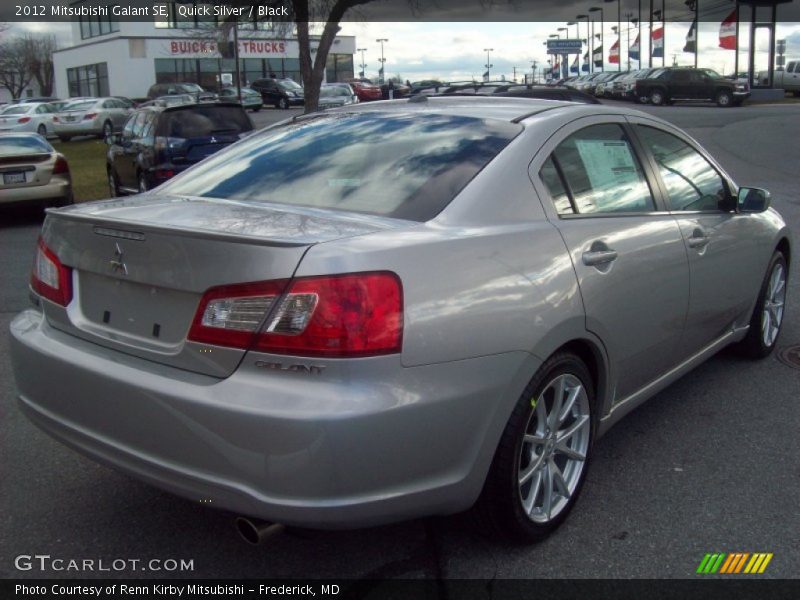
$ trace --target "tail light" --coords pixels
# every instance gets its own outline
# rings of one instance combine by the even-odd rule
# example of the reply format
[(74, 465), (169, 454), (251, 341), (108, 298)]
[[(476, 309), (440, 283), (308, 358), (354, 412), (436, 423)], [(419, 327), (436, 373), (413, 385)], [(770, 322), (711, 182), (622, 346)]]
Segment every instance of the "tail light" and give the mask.
[(59, 156), (56, 160), (52, 174), (54, 175), (63, 174), (69, 174), (70, 172), (68, 164), (66, 160), (63, 156)]
[(87, 113), (84, 115), (83, 120), (90, 120), (95, 119), (98, 115), (98, 113), (94, 112), (92, 113)]
[(399, 352), (402, 344), (403, 314), (402, 285), (396, 274), (386, 272), (372, 272), (329, 276), (298, 278), (287, 285), (285, 281), (278, 281), (211, 288), (202, 298), (187, 339), (194, 341), (273, 353), (303, 356), (354, 357), (374, 356)]
[(55, 254), (45, 244), (43, 240), (39, 238), (31, 276), (31, 286), (35, 292), (53, 302), (62, 306), (67, 306), (72, 298), (71, 275), (71, 269), (63, 265)]
[(18, 119), (17, 123), (22, 124), (27, 123), (31, 121), (31, 117), (26, 116)]
[(171, 169), (156, 169), (154, 173), (156, 178), (162, 180), (170, 179), (175, 175), (175, 171)]

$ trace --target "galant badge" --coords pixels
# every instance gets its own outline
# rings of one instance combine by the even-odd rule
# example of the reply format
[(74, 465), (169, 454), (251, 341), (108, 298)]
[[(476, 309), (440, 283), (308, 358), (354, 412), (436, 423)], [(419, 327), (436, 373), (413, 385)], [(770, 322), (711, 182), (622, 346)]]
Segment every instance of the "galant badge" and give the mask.
[(128, 272), (127, 267), (123, 260), (123, 251), (118, 243), (115, 246), (115, 251), (114, 258), (109, 261), (109, 264), (113, 273), (121, 273), (127, 276)]

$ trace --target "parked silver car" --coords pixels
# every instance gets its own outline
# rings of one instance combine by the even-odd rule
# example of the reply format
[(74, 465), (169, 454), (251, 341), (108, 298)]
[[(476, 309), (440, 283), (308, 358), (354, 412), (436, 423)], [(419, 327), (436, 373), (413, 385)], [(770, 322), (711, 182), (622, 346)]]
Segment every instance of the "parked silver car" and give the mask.
[(53, 133), (54, 129), (53, 119), (54, 115), (54, 108), (49, 103), (33, 103), (29, 102), (6, 106), (0, 112), (0, 133), (9, 133), (34, 132), (45, 138)]
[(104, 138), (108, 137), (115, 131), (121, 130), (132, 109), (131, 105), (121, 99), (112, 97), (77, 100), (64, 106), (54, 119), (55, 132), (61, 141), (68, 141), (73, 137), (81, 135), (92, 135)]
[(42, 136), (35, 133), (25, 132), (21, 133), (0, 133), (0, 206), (15, 204), (29, 204), (43, 206), (63, 206), (73, 203), (73, 196), (71, 175), (67, 159), (55, 150)]
[(730, 343), (753, 357), (764, 357), (774, 349), (782, 324), (791, 241), (789, 230), (763, 190), (742, 188), (690, 137), (666, 122), (628, 108), (512, 98), (420, 97), (405, 102), (365, 103), (297, 117), (247, 137), (146, 194), (50, 211), (43, 227), (31, 283), (39, 307), (24, 311), (11, 323), (11, 357), (22, 410), (47, 433), (90, 456), (176, 494), (274, 522), (319, 527), (359, 526), (477, 508), (500, 532), (525, 540), (541, 539), (563, 521), (582, 487), (594, 442), (625, 414)]

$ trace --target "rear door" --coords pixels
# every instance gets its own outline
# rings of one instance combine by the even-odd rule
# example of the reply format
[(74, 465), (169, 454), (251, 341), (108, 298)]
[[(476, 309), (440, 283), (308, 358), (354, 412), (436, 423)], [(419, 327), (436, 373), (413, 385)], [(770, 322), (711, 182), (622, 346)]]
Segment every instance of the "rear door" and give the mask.
[(676, 70), (671, 72), (669, 80), (669, 94), (671, 98), (678, 99), (682, 99), (693, 98), (693, 85), (690, 79), (690, 73), (686, 70)]
[(584, 303), (587, 329), (602, 339), (612, 360), (612, 377), (616, 382), (616, 401), (623, 399), (653, 380), (675, 363), (688, 305), (689, 279), (686, 252), (677, 222), (665, 209), (659, 194), (651, 190), (649, 166), (641, 162), (629, 137), (622, 117), (594, 117), (581, 119), (564, 128), (548, 142), (532, 165), (531, 179), (542, 183), (545, 209), (562, 236), (571, 257)]
[(690, 301), (686, 327), (681, 344), (681, 355), (686, 358), (726, 334), (738, 323), (749, 321), (748, 311), (763, 272), (763, 266), (758, 263), (763, 255), (751, 230), (749, 215), (735, 213), (730, 199), (733, 193), (732, 186), (718, 167), (705, 157), (690, 140), (678, 132), (647, 120), (634, 118), (635, 132), (652, 161), (659, 183), (664, 189), (670, 210), (678, 222), (688, 256), (690, 277)]

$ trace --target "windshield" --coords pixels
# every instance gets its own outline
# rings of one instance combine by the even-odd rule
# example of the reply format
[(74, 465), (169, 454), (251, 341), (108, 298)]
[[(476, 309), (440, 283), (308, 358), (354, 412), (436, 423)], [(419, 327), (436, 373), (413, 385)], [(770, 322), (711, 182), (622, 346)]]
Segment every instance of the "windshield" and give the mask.
[(20, 136), (15, 136), (5, 135), (0, 137), (0, 156), (19, 155), (35, 153), (49, 153), (54, 151), (51, 145), (38, 135)]
[(470, 180), (523, 129), (519, 124), (451, 115), (388, 114), (363, 112), (321, 115), (296, 121), (252, 136), (206, 160), (202, 169), (196, 169), (167, 183), (163, 193), (342, 210), (422, 221), (427, 221), (440, 212)]
[(202, 92), (205, 90), (197, 84), (191, 83), (184, 83), (179, 86), (182, 90), (191, 93)]
[(83, 101), (73, 102), (63, 107), (63, 111), (71, 111), (84, 110), (88, 109), (92, 107), (96, 104), (96, 100), (90, 100), (88, 101)]
[(301, 86), (292, 80), (288, 79), (278, 81), (279, 86), (285, 89), (292, 90), (302, 90)]
[(723, 77), (722, 76), (712, 69), (703, 69), (703, 71), (709, 75), (711, 77), (716, 79), (720, 79)]
[(25, 114), (31, 110), (31, 105), (26, 105), (13, 105), (4, 109), (0, 114), (7, 115)]

